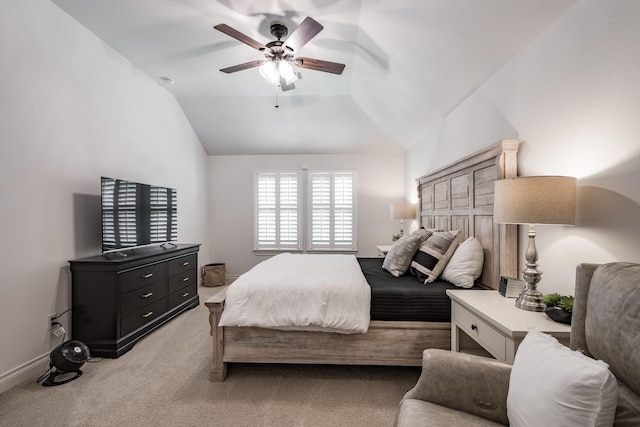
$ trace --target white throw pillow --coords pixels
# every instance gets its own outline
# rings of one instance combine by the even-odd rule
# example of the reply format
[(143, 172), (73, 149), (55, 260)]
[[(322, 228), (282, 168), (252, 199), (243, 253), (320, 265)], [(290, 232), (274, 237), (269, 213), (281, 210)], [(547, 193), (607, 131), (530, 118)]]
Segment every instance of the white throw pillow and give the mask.
[(618, 397), (618, 388), (616, 380), (605, 362), (592, 359), (559, 343), (555, 338), (538, 331), (532, 331), (527, 334), (517, 351), (510, 378), (507, 402), (507, 411), (510, 425), (514, 427), (530, 426), (535, 427), (545, 426), (582, 427), (611, 426), (613, 424)]
[(484, 258), (483, 249), (478, 240), (474, 237), (469, 237), (457, 247), (451, 258), (445, 267), (441, 275), (441, 278), (459, 287), (465, 288), (469, 288), (473, 287), (475, 281), (482, 273)]

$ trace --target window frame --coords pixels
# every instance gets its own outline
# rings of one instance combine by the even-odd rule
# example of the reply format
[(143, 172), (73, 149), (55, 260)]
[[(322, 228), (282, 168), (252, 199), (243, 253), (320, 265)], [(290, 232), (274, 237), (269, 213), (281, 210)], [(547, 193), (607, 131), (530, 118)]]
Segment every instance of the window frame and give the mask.
[[(357, 172), (354, 170), (315, 170), (308, 171), (307, 180), (307, 219), (305, 224), (305, 228), (307, 232), (307, 238), (305, 249), (309, 252), (357, 252)], [(314, 213), (314, 175), (323, 175), (329, 177), (329, 200), (328, 204), (329, 216), (329, 242), (326, 244), (321, 244), (314, 240), (314, 221), (313, 217)], [(336, 226), (339, 221), (336, 215), (340, 209), (346, 209), (343, 207), (336, 207), (336, 179), (340, 176), (349, 176), (351, 179), (351, 201), (349, 209), (351, 212), (350, 218), (351, 224), (350, 230), (351, 236), (350, 242), (346, 244), (342, 244), (338, 242), (336, 234)]]
[[(253, 184), (253, 253), (266, 255), (287, 252), (315, 253), (330, 252), (353, 253), (357, 252), (357, 171), (353, 170), (305, 170), (299, 171), (254, 171)], [(276, 197), (275, 210), (280, 211), (278, 192), (281, 175), (297, 175), (297, 199), (298, 203), (297, 228), (298, 238), (295, 247), (291, 245), (280, 245), (277, 241), (272, 245), (261, 244), (259, 238), (259, 177), (272, 175), (278, 177), (276, 183)], [(331, 178), (331, 186), (330, 195), (332, 202), (330, 216), (332, 225), (331, 230), (331, 244), (319, 246), (314, 244), (312, 233), (312, 216), (313, 212), (312, 187), (313, 182), (312, 176), (316, 174), (329, 174)], [(333, 209), (334, 203), (334, 189), (335, 176), (347, 173), (351, 178), (351, 234), (352, 238), (348, 245), (335, 244), (334, 226), (335, 210)], [(276, 214), (276, 235), (279, 235), (279, 218)]]
[[(254, 252), (267, 252), (269, 253), (301, 251), (303, 239), (302, 230), (302, 222), (303, 214), (301, 206), (303, 206), (301, 198), (303, 185), (302, 174), (297, 171), (280, 171), (270, 172), (261, 171), (254, 172), (253, 187), (253, 218), (254, 222), (253, 229), (253, 248)], [(281, 207), (281, 179), (289, 176), (295, 176), (297, 188), (296, 206), (297, 212), (296, 218), (297, 222), (297, 239), (294, 244), (283, 244), (281, 240), (282, 236), (281, 231), (281, 219), (282, 211), (290, 209)], [(276, 179), (275, 185), (274, 204), (275, 217), (274, 221), (275, 227), (275, 242), (271, 245), (265, 243), (261, 243), (260, 236), (260, 204), (259, 181), (261, 176), (265, 177), (272, 176)]]

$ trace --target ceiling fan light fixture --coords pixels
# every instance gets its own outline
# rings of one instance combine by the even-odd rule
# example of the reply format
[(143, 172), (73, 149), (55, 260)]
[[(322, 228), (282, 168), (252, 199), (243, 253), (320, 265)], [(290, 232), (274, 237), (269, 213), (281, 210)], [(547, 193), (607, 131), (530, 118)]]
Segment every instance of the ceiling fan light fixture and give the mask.
[(269, 83), (273, 85), (279, 85), (279, 73), (275, 62), (265, 62), (259, 69), (260, 73), (267, 81)]
[(260, 73), (267, 81), (269, 83), (273, 85), (280, 85), (281, 77), (285, 82), (288, 85), (296, 81), (298, 78), (291, 65), (286, 61), (275, 61), (273, 62), (265, 62), (259, 69)]
[(291, 64), (287, 61), (279, 61), (278, 64), (280, 75), (285, 81), (287, 85), (291, 84), (297, 80), (297, 76)]

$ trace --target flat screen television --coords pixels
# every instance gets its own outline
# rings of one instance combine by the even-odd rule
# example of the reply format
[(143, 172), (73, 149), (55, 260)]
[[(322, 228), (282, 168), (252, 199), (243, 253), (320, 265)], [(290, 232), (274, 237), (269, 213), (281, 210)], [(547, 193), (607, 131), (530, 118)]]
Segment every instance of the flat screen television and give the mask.
[(101, 177), (102, 252), (106, 252), (146, 245), (173, 242), (177, 241), (177, 193), (176, 189), (138, 183), (124, 180), (105, 177)]

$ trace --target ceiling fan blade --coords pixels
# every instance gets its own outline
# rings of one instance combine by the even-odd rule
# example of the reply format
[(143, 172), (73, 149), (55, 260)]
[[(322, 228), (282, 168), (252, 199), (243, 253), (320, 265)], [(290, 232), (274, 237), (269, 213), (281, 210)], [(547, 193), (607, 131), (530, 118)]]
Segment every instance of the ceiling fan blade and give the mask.
[(284, 44), (295, 52), (296, 52), (320, 32), (324, 27), (319, 23), (308, 16), (293, 32), (286, 40)]
[(327, 61), (310, 58), (303, 57), (299, 57), (295, 59), (295, 64), (300, 67), (313, 70), (326, 72), (341, 75), (345, 67), (345, 64), (343, 64)]
[(261, 60), (255, 60), (257, 61), (253, 61), (221, 69), (219, 70), (222, 72), (227, 73), (231, 73), (244, 70), (247, 69), (257, 67), (263, 64), (264, 64), (265, 61)]
[(222, 32), (231, 37), (252, 47), (257, 50), (261, 50), (266, 49), (266, 46), (262, 44), (229, 26), (225, 24), (220, 24), (213, 27), (215, 29)]

